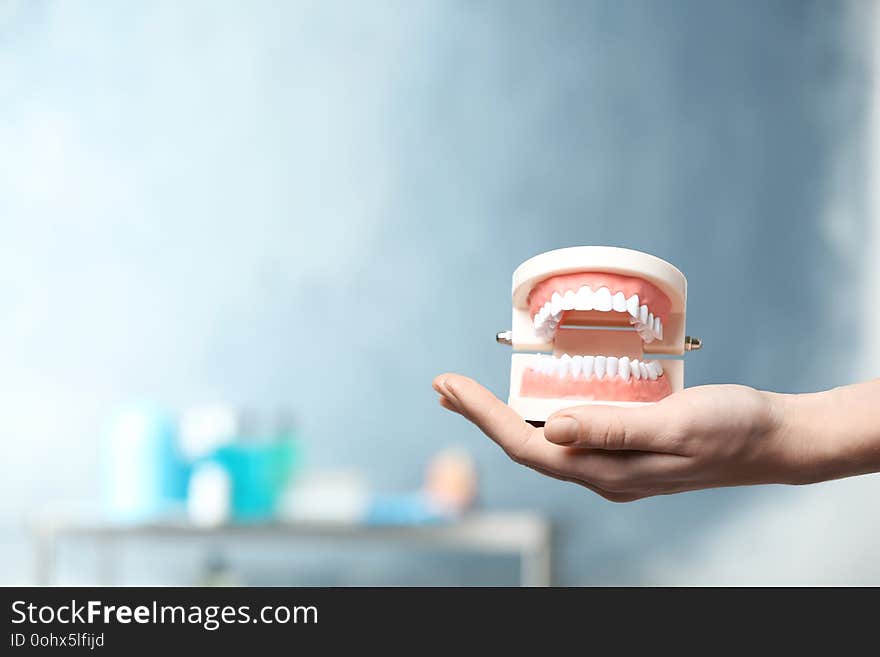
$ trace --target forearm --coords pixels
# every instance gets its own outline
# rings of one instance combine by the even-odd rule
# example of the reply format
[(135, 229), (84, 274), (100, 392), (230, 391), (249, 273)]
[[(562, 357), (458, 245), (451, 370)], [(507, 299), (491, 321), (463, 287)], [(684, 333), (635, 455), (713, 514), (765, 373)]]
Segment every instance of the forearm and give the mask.
[(772, 395), (778, 409), (780, 441), (788, 447), (792, 475), (790, 483), (809, 483), (880, 471), (880, 378), (868, 382), (841, 387), (818, 393), (791, 395)]

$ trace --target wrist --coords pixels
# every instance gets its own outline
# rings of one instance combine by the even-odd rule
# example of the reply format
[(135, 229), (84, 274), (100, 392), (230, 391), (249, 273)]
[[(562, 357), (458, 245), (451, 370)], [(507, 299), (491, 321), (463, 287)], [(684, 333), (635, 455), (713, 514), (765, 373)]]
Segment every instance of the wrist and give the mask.
[(880, 386), (866, 389), (869, 384), (859, 384), (817, 393), (797, 394), (781, 394), (769, 393), (774, 409), (775, 422), (774, 433), (781, 455), (780, 483), (805, 484), (880, 471), (880, 396)]
[(835, 459), (833, 454), (812, 435), (816, 402), (814, 394), (789, 394), (765, 393), (769, 397), (773, 410), (774, 422), (772, 440), (778, 454), (779, 474), (777, 483), (790, 484), (809, 484), (835, 477), (829, 474), (830, 468)]

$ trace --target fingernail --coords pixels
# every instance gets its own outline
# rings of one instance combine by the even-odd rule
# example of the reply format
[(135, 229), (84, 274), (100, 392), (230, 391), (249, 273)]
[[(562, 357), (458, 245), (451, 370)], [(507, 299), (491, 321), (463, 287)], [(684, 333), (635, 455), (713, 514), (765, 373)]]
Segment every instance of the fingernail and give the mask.
[(453, 401), (454, 397), (448, 387), (447, 381), (446, 377), (436, 382), (435, 389), (438, 393)]
[(448, 387), (446, 379), (444, 378), (435, 384), (435, 390), (445, 399), (450, 403), (457, 408), (461, 407), (457, 399)]
[(453, 390), (450, 386), (447, 380), (443, 379), (442, 386), (443, 394), (452, 401), (457, 402), (457, 398)]
[(550, 419), (547, 423), (544, 430), (545, 436), (548, 440), (557, 444), (568, 444), (574, 442), (577, 437), (578, 422), (574, 418), (565, 416)]

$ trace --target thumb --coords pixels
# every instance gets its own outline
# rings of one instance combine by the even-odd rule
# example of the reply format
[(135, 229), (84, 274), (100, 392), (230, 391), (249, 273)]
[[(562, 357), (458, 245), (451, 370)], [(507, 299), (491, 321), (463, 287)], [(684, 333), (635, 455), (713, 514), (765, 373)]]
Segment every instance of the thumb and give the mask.
[(567, 446), (609, 450), (671, 451), (670, 446), (663, 436), (663, 422), (656, 410), (656, 405), (652, 404), (648, 406), (632, 407), (620, 407), (604, 405), (589, 405), (565, 409), (556, 413), (547, 420), (544, 429), (545, 438), (554, 443)]

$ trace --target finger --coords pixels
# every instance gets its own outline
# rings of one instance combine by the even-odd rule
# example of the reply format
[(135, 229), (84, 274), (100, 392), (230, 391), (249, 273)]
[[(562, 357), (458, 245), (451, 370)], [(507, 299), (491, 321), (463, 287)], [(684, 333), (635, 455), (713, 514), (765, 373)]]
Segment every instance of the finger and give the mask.
[(636, 407), (621, 407), (606, 405), (589, 405), (570, 408), (558, 412), (549, 418), (544, 427), (545, 438), (555, 444), (606, 450), (631, 450), (676, 453), (678, 446), (672, 438), (669, 429), (674, 418), (670, 418), (658, 404)]
[(469, 378), (455, 374), (446, 374), (437, 377), (434, 381), (434, 387), (442, 395), (466, 417), (479, 427), (484, 433), (506, 450), (510, 449), (515, 450), (529, 440), (534, 428), (524, 422), (520, 416), (481, 385)]
[(677, 484), (686, 475), (691, 459), (679, 455), (653, 452), (627, 451), (613, 451), (571, 448), (573, 454), (586, 453), (587, 457), (580, 460), (578, 466), (578, 478), (605, 491), (616, 494), (626, 493), (644, 497), (655, 494)]
[(460, 414), (460, 412), (448, 398), (441, 396), (439, 400), (440, 405), (444, 407), (444, 408), (457, 414)]
[(513, 460), (521, 464), (542, 469), (564, 477), (577, 477), (579, 473), (579, 454), (572, 454), (572, 450), (553, 444), (545, 440), (541, 429), (537, 429), (528, 424), (512, 409), (475, 381), (457, 374), (444, 374), (435, 379), (434, 386), (461, 414), (472, 422), (503, 449)]
[(532, 464), (525, 464), (530, 468), (556, 479), (580, 485), (613, 502), (627, 502), (676, 490), (682, 490), (680, 481), (683, 471), (687, 466), (688, 457), (647, 452), (613, 452), (601, 450), (568, 449), (570, 462), (576, 465), (574, 475), (563, 475)]
[(549, 471), (537, 467), (531, 466), (533, 470), (551, 478), (574, 484), (587, 489), (610, 501), (620, 503), (633, 501), (639, 499), (640, 495), (628, 493), (614, 493), (603, 489), (599, 487), (581, 480), (571, 477), (560, 476)]

